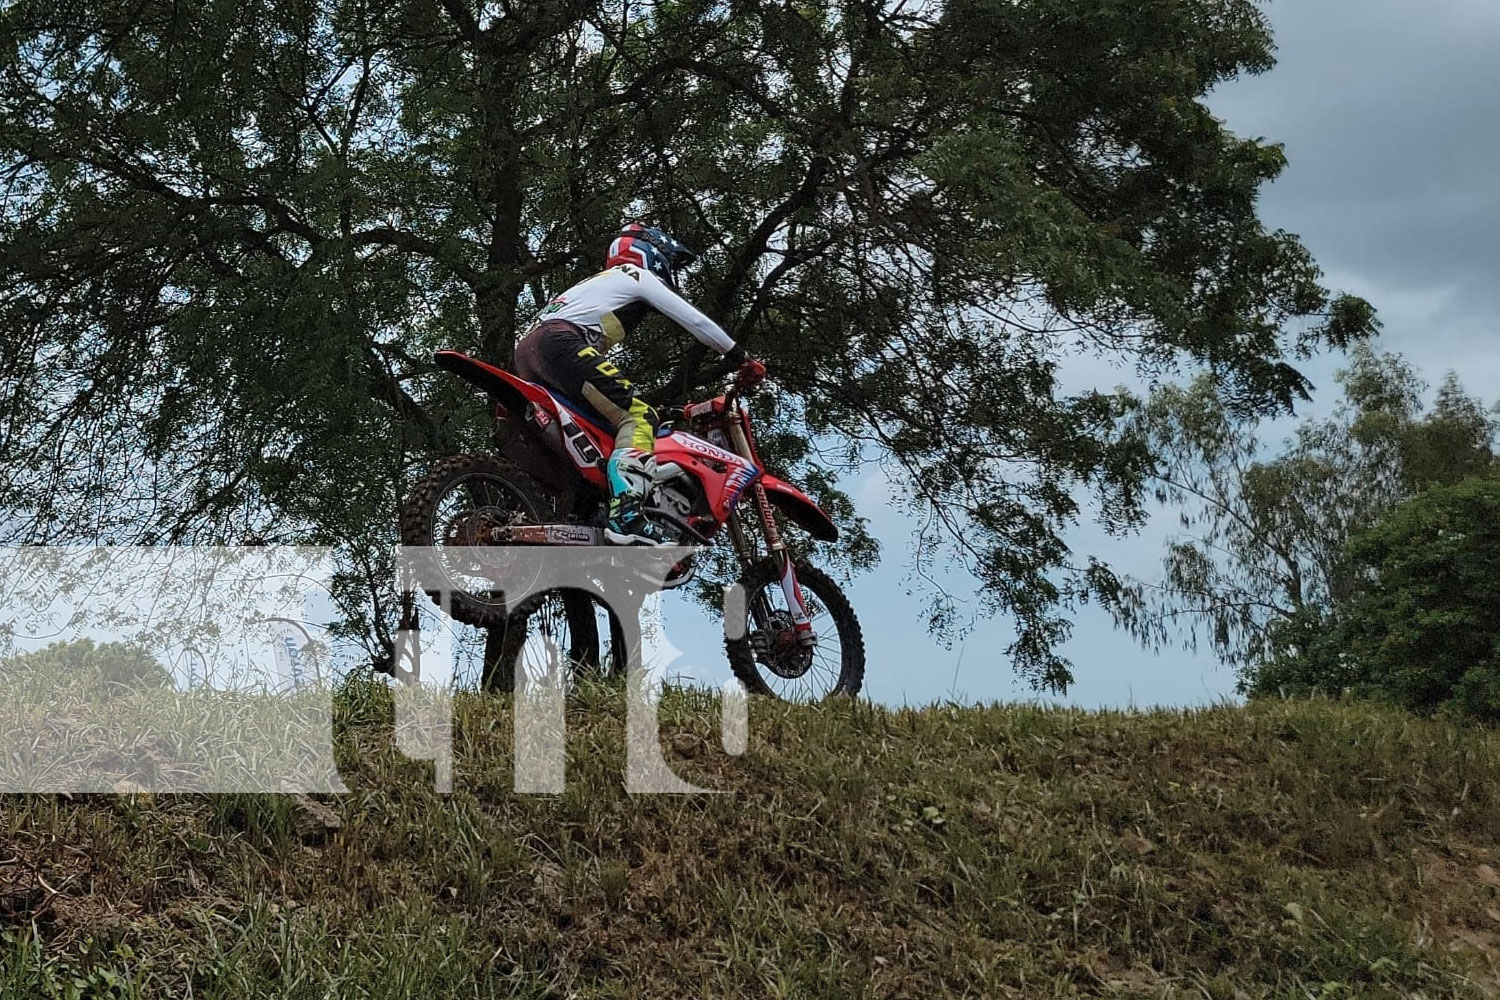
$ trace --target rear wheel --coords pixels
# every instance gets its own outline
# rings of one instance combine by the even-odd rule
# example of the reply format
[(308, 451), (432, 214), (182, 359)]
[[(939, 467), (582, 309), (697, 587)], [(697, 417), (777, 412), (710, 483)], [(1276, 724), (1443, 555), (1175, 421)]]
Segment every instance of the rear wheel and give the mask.
[(750, 692), (798, 702), (813, 702), (835, 695), (855, 696), (861, 688), (865, 669), (865, 653), (861, 627), (840, 587), (825, 573), (811, 565), (797, 564), (796, 573), (811, 620), (814, 642), (810, 647), (800, 642), (781, 586), (779, 567), (770, 560), (753, 565), (741, 578), (747, 601), (747, 623), (742, 639), (725, 641), (732, 671)]
[(412, 488), (400, 512), (402, 545), (433, 549), (435, 558), (422, 562), (422, 583), (429, 596), (440, 603), (443, 591), (448, 591), (452, 618), (473, 625), (488, 626), (503, 623), (506, 613), (505, 582), (494, 577), (492, 565), (463, 550), (490, 546), (493, 529), (521, 523), (545, 523), (559, 519), (556, 498), (520, 469), (491, 455), (471, 454), (444, 458)]

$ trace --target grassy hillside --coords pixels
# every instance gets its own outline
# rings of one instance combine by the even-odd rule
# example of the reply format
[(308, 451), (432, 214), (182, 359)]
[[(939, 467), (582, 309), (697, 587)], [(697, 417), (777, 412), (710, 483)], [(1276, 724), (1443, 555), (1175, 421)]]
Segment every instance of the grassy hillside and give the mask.
[(340, 764), (352, 794), (329, 801), (343, 825), (320, 844), (299, 837), (293, 803), (281, 796), (0, 798), (0, 995), (7, 997), (528, 997), (1495, 996), (1500, 984), (1500, 737), (1360, 706), (1279, 704), (1191, 713), (1090, 714), (1017, 708), (888, 711), (853, 703), (813, 709), (756, 703), (748, 754), (732, 759), (719, 750), (713, 704), (695, 695), (667, 699), (663, 743), (679, 772), (728, 795), (628, 797), (621, 791), (622, 704), (613, 689), (584, 689), (574, 700), (568, 793), (554, 798), (512, 795), (508, 704), (478, 697), (460, 702), (455, 794), (434, 794), (430, 769), (391, 750), (387, 695), (367, 688), (344, 698)]

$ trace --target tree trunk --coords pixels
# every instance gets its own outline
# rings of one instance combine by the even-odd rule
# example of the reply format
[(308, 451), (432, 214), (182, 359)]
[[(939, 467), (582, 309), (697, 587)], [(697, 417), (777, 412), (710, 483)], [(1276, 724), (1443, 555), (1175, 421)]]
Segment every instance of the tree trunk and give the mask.
[(507, 693), (515, 691), (515, 660), (504, 658), (506, 627), (503, 622), (486, 628), (486, 634), (480, 687), (482, 691), (496, 693)]
[(523, 235), (523, 183), (520, 150), (521, 141), (516, 128), (518, 82), (515, 78), (515, 67), (524, 63), (504, 57), (502, 52), (487, 49), (481, 53), (488, 79), (479, 113), (487, 156), (479, 180), (493, 213), (485, 269), (476, 288), (476, 305), (480, 328), (480, 356), (492, 362), (508, 366), (513, 359), (519, 297), (524, 287), (523, 269), (528, 255)]

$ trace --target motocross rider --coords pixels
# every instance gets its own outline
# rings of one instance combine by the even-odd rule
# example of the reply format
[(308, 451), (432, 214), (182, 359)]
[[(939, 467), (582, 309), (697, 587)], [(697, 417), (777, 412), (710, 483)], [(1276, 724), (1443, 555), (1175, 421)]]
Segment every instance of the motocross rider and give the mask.
[(615, 445), (606, 465), (611, 495), (605, 539), (616, 544), (668, 544), (670, 540), (644, 516), (642, 507), (654, 476), (654, 442), (659, 416), (639, 395), (634, 386), (606, 356), (652, 311), (664, 314), (749, 376), (764, 377), (765, 366), (748, 356), (721, 327), (680, 295), (676, 273), (697, 259), (692, 250), (660, 229), (633, 223), (625, 226), (609, 246), (604, 270), (559, 294), (541, 310), (530, 329), (516, 344), (515, 367), (520, 377), (542, 384), (576, 403), (583, 403), (615, 431)]

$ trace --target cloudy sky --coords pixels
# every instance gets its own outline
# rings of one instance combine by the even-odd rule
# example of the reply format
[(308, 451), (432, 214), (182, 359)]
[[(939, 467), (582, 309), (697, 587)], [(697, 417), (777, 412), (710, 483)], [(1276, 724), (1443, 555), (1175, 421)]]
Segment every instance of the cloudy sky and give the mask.
[[(1267, 74), (1235, 81), (1212, 95), (1211, 106), (1238, 134), (1284, 142), (1291, 163), (1286, 174), (1263, 195), (1262, 214), (1268, 226), (1298, 233), (1325, 269), (1329, 285), (1370, 298), (1384, 320), (1383, 347), (1405, 354), (1433, 384), (1448, 370), (1457, 370), (1469, 390), (1492, 402), (1500, 395), (1500, 0), (1274, 0), (1267, 8), (1276, 32), (1279, 65)], [(873, 699), (893, 704), (1028, 698), (1002, 657), (1011, 634), (1002, 621), (985, 623), (953, 651), (934, 648), (905, 596), (910, 566), (904, 552), (911, 526), (882, 503), (883, 483), (873, 475), (859, 489), (862, 510), (886, 545), (882, 569), (856, 581), (850, 591), (871, 643), (866, 690)], [(1199, 704), (1232, 696), (1234, 677), (1210, 658), (1176, 651), (1158, 656), (1137, 649), (1099, 613), (1081, 615), (1068, 650), (1078, 681), (1067, 701), (1089, 707)], [(1156, 524), (1142, 537), (1121, 543), (1084, 528), (1072, 540), (1077, 549), (1098, 552), (1131, 573), (1154, 577), (1169, 524)], [(686, 646), (683, 663), (716, 661), (715, 643), (683, 633), (669, 606), (668, 630)], [(1325, 358), (1305, 367), (1320, 388), (1312, 408), (1327, 409), (1338, 358)]]
[(1500, 394), (1500, 350), (1496, 350), (1500, 279), (1500, 1), (1477, 0), (1286, 0), (1267, 7), (1276, 31), (1279, 65), (1268, 74), (1238, 81), (1217, 93), (1211, 105), (1238, 133), (1285, 142), (1291, 167), (1265, 195), (1262, 214), (1268, 223), (1300, 234), (1328, 272), (1330, 282), (1369, 297), (1383, 314), (1386, 345), (1410, 356), (1432, 379), (1451, 368), (1489, 399)]

